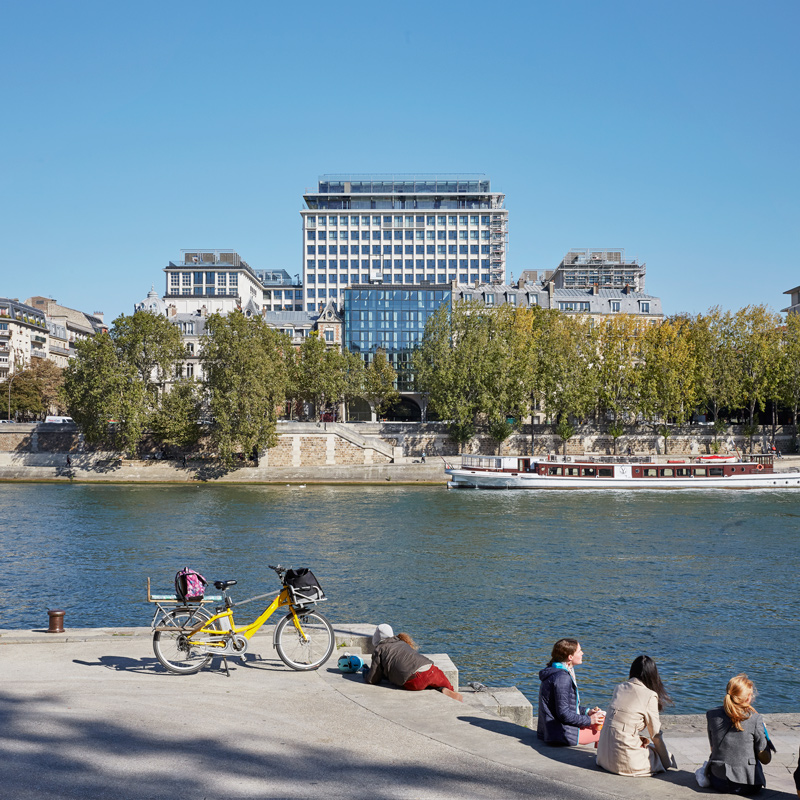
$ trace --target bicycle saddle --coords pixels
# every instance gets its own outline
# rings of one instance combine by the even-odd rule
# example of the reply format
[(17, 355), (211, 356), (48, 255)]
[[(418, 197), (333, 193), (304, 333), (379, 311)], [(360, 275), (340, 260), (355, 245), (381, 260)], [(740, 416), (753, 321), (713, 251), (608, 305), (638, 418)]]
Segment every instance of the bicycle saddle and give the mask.
[(223, 591), (229, 587), (234, 585), (238, 582), (235, 580), (228, 580), (226, 581), (214, 581), (214, 585), (218, 590)]

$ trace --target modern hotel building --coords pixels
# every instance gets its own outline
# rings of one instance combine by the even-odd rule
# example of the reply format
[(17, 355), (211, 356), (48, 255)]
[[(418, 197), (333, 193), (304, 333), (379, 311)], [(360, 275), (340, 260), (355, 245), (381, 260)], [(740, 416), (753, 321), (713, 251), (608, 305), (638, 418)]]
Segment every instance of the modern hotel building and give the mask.
[(458, 175), (322, 175), (315, 190), (304, 193), (305, 207), (302, 211), (304, 310), (318, 313), (330, 299), (342, 306), (344, 288), (357, 285), (384, 285), (425, 286), (437, 284), (501, 284), (505, 281), (508, 221), (504, 194), (491, 191), (490, 180), (483, 174)]

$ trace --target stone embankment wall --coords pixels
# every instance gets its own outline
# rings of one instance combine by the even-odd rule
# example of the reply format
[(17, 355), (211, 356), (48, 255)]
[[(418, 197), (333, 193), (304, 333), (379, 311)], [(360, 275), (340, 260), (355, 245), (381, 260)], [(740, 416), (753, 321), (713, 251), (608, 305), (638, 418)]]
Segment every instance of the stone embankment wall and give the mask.
[[(462, 452), (489, 455), (541, 455), (564, 452), (564, 444), (551, 426), (538, 425), (534, 428), (533, 447), (529, 425), (500, 445), (485, 434), (476, 436), (463, 447), (451, 442), (444, 423), (381, 423), (323, 424), (290, 422), (278, 424), (278, 444), (260, 455), (259, 466), (286, 469), (320, 466), (370, 467), (419, 461), (424, 453), (428, 457), (453, 457)], [(19, 464), (29, 456), (62, 455), (94, 457), (107, 460), (117, 456), (87, 445), (76, 428), (54, 425), (0, 424), (0, 461), (7, 464), (10, 458)], [(667, 442), (667, 454), (685, 456), (715, 453), (715, 438), (709, 426), (692, 425), (674, 429)], [(574, 456), (585, 454), (612, 455), (615, 451), (613, 437), (590, 426), (583, 426), (566, 444), (566, 454)], [(664, 455), (664, 439), (646, 428), (630, 428), (617, 442), (616, 453), (623, 454), (629, 450), (641, 455)], [(741, 451), (749, 450), (748, 440), (738, 425), (715, 437), (721, 452), (732, 450), (731, 442)], [(779, 451), (793, 454), (797, 448), (794, 427), (777, 427), (775, 440)], [(754, 439), (754, 451), (761, 452), (771, 445), (771, 429), (766, 429)], [(194, 461), (215, 461), (206, 444), (187, 455)], [(156, 454), (156, 446), (145, 448), (144, 456), (147, 461)], [(177, 452), (172, 455), (180, 461), (183, 453)]]

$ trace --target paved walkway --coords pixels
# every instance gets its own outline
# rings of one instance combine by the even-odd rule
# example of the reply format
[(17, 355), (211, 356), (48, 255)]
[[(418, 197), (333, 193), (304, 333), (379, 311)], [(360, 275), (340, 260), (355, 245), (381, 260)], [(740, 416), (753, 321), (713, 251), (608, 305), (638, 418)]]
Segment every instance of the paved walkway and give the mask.
[[(556, 749), (541, 745), (534, 732), (432, 692), (408, 693), (385, 686), (367, 687), (357, 675), (340, 675), (333, 661), (314, 673), (289, 671), (276, 657), (267, 636), (254, 637), (246, 662), (231, 660), (231, 675), (214, 668), (188, 677), (165, 673), (152, 653), (148, 628), (67, 631), (66, 635), (0, 630), (0, 753), (4, 759), (0, 796), (20, 800), (47, 798), (181, 800), (208, 798), (365, 798), (553, 798), (689, 798), (701, 793), (716, 796), (695, 786), (693, 772), (708, 753), (703, 718), (675, 717), (665, 719), (665, 738), (675, 754), (680, 768), (658, 778), (631, 779), (607, 774), (596, 768), (593, 748)], [(768, 786), (761, 798), (796, 798), (792, 776), (800, 743), (800, 715), (772, 715), (767, 719), (778, 753), (766, 770)]]

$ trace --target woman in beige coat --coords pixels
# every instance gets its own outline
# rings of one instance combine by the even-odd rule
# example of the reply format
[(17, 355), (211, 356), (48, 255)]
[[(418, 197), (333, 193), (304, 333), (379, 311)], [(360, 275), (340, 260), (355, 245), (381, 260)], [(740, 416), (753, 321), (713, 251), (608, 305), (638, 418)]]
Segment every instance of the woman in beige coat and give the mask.
[[(664, 771), (670, 766), (676, 766), (674, 759), (668, 751), (662, 740), (659, 714), (665, 704), (672, 702), (661, 681), (654, 661), (644, 654), (635, 659), (631, 667), (629, 680), (615, 688), (598, 742), (597, 764), (607, 771), (626, 776), (647, 776)], [(650, 738), (641, 735), (646, 728)]]

